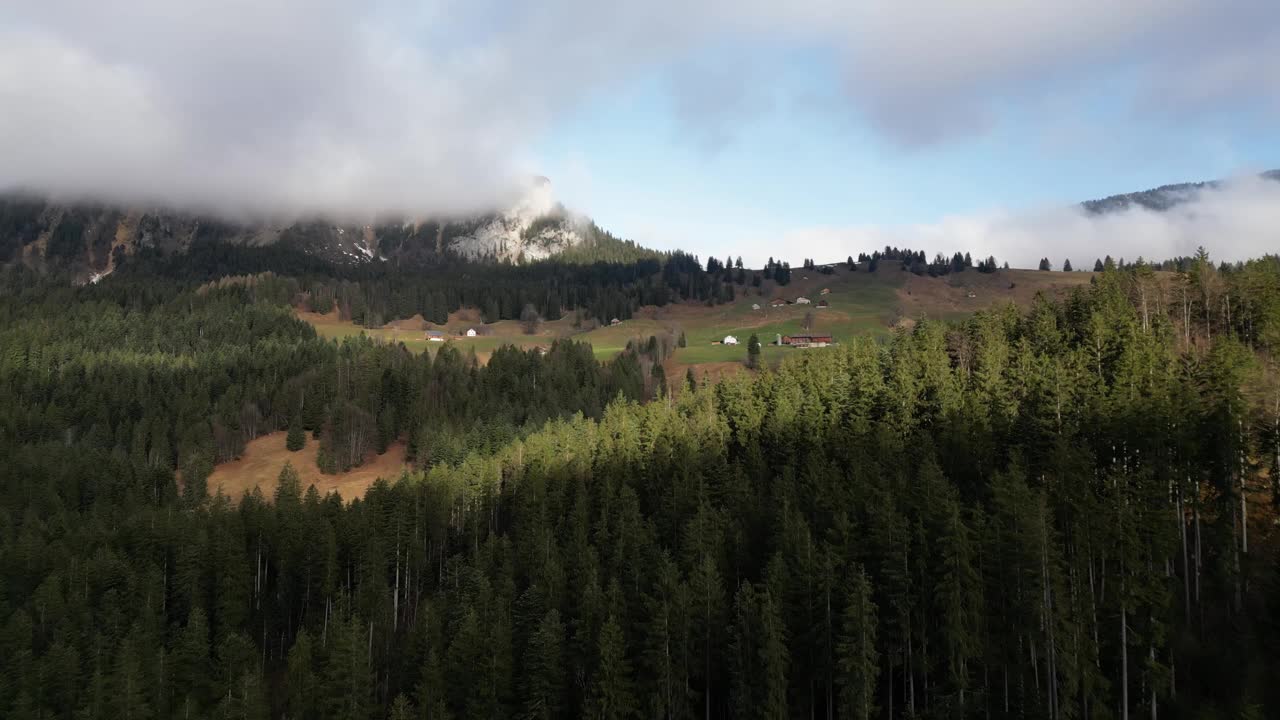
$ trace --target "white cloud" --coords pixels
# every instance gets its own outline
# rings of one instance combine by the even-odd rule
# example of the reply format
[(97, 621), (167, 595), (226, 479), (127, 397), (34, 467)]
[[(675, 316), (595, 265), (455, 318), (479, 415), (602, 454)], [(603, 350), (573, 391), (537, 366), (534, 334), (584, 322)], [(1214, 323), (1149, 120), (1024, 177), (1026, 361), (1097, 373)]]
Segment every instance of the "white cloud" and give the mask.
[(1198, 246), (1204, 246), (1216, 260), (1240, 260), (1278, 251), (1280, 238), (1280, 182), (1249, 177), (1230, 180), (1218, 188), (1199, 191), (1189, 201), (1160, 213), (1136, 206), (1120, 212), (1092, 216), (1076, 206), (1018, 213), (998, 211), (947, 217), (936, 223), (896, 227), (865, 226), (800, 228), (783, 234), (781, 243), (754, 242), (753, 254), (762, 259), (769, 247), (802, 248), (805, 256), (826, 262), (890, 246), (923, 250), (931, 259), (935, 253), (971, 252), (975, 260), (991, 255), (1016, 267), (1036, 267), (1040, 257), (1048, 256), (1058, 269), (1066, 258), (1071, 260), (1075, 269), (1090, 269), (1095, 259), (1107, 256), (1159, 260), (1193, 254)]
[[(1117, 72), (1135, 78), (1135, 111), (1177, 116), (1210, 108), (1280, 110), (1280, 86), (1271, 81), (1280, 62), (1280, 4), (1263, 0), (1083, 0), (1071, 4), (994, 0), (959, 3), (941, 0), (894, 4), (824, 0), (614, 4), (573, 0), (528, 4), (494, 0), (187, 0), (47, 1), (0, 7), (0, 187), (20, 185), (62, 194), (195, 205), (225, 210), (352, 213), (464, 210), (493, 202), (513, 177), (532, 170), (528, 157), (537, 140), (580, 101), (607, 101), (607, 90), (658, 64), (679, 69), (708, 46), (737, 47), (744, 56), (761, 46), (814, 48), (833, 58), (842, 70), (840, 111), (864, 119), (900, 143), (919, 144), (945, 140), (991, 128), (1003, 105), (1034, 96), (1088, 90)], [(737, 118), (759, 111), (754, 102), (731, 102), (760, 75), (752, 63), (729, 60), (713, 72), (689, 73), (679, 85), (679, 113), (697, 143), (721, 142)]]

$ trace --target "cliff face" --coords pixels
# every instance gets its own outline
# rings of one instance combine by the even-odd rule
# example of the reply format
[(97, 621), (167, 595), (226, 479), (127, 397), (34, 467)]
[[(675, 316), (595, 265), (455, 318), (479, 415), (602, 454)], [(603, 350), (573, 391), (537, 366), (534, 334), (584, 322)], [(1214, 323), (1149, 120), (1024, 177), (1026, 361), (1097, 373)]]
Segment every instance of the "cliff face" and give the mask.
[(14, 194), (0, 196), (0, 264), (18, 261), (37, 267), (56, 265), (70, 267), (90, 283), (111, 272), (119, 258), (145, 248), (181, 253), (200, 242), (225, 242), (255, 245), (286, 243), (328, 261), (345, 264), (365, 263), (373, 259), (424, 258), (444, 254), (511, 262), (545, 258), (584, 242), (589, 224), (585, 219), (572, 217), (555, 200), (549, 180), (537, 178), (512, 208), (474, 217), (406, 220), (360, 225), (311, 220), (284, 223), (224, 221), (210, 216), (161, 209), (125, 208), (85, 203), (63, 204), (30, 195)]

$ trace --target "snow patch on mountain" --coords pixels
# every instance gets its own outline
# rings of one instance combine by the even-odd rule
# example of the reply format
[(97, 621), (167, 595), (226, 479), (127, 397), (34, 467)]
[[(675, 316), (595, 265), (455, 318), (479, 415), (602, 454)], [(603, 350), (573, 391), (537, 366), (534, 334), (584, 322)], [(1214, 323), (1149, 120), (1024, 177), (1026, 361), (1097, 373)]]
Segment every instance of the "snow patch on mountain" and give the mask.
[(471, 258), (492, 258), (508, 262), (537, 260), (546, 258), (583, 242), (585, 219), (570, 215), (556, 200), (549, 180), (539, 177), (512, 207), (483, 221), (474, 231), (454, 238), (450, 247), (455, 253)]

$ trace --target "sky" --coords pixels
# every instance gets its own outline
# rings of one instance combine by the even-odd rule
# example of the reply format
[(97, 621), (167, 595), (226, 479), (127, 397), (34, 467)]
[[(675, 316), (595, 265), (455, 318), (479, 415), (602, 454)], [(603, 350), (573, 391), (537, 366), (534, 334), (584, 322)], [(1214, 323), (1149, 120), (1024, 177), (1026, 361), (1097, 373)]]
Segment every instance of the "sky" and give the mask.
[[(185, 0), (0, 2), (0, 187), (24, 187), (62, 197), (174, 206), (234, 216), (328, 215), (340, 219), (469, 212), (504, 204), (531, 173), (548, 176), (560, 200), (615, 233), (647, 245), (762, 263), (765, 258), (834, 260), (891, 244), (949, 253), (961, 249), (1033, 266), (1041, 255), (1086, 266), (1095, 255), (1164, 257), (1206, 245), (1216, 257), (1239, 258), (1280, 248), (1280, 191), (1248, 177), (1280, 163), (1280, 4), (1270, 0), (1078, 0), (1068, 3), (986, 0), (897, 3), (818, 0), (618, 4), (562, 0), (534, 4), (483, 0)], [(1236, 179), (1164, 219), (1138, 211), (1100, 221), (1072, 210), (1075, 201), (1211, 177)]]

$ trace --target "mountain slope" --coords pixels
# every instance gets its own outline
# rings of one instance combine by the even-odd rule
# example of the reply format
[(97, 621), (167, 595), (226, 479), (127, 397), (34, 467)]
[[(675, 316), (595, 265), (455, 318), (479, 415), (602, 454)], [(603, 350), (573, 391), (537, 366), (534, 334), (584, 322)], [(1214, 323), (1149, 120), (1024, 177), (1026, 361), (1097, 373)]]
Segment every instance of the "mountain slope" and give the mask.
[(198, 242), (224, 242), (252, 245), (284, 244), (337, 264), (358, 264), (378, 258), (390, 260), (425, 260), (446, 255), (514, 262), (542, 259), (572, 248), (610, 240), (584, 217), (573, 216), (555, 201), (549, 180), (537, 177), (515, 204), (505, 210), (472, 217), (407, 220), (361, 225), (309, 220), (288, 223), (228, 221), (193, 213), (143, 208), (121, 208), (89, 203), (61, 204), (30, 195), (14, 193), (0, 197), (0, 264), (18, 261), (34, 266), (66, 266), (91, 281), (111, 272), (119, 258), (149, 247), (166, 252), (184, 252)]
[[(1216, 189), (1222, 186), (1224, 181), (1217, 180), (1203, 182), (1170, 184), (1143, 191), (1115, 195), (1099, 199), (1082, 202), (1081, 206), (1090, 214), (1103, 214), (1123, 211), (1136, 206), (1159, 212), (1163, 212), (1193, 199), (1203, 189)], [(1264, 179), (1280, 182), (1280, 169), (1265, 172), (1258, 176)]]

